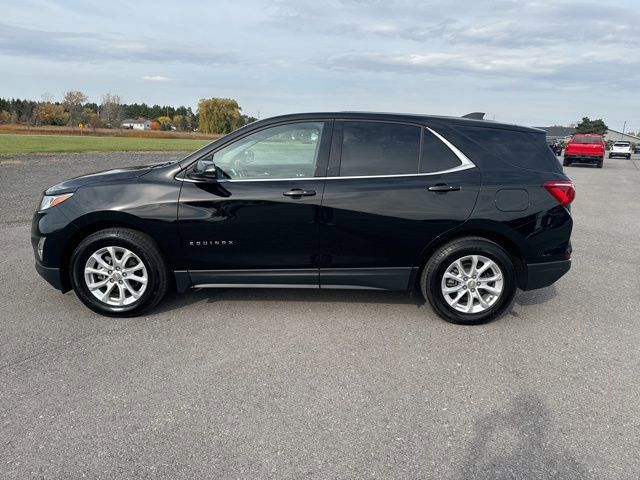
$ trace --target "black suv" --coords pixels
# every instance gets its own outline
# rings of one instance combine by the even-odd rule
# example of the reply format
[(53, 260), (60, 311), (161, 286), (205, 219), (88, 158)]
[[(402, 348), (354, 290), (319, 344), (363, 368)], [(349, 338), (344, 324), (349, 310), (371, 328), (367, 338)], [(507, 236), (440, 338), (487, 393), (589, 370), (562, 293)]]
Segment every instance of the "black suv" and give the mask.
[(68, 180), (48, 189), (33, 219), (32, 240), (38, 273), (63, 293), (73, 288), (82, 302), (98, 313), (114, 316), (136, 316), (158, 304), (169, 289), (257, 287), (366, 289), (420, 291), (440, 316), (451, 322), (473, 324), (495, 319), (509, 308), (517, 288), (532, 290), (552, 284), (570, 269), (572, 219), (569, 210), (575, 188), (546, 144), (543, 130), (463, 118), (371, 113), (320, 113), (287, 115), (256, 122), (215, 141), (179, 161), (99, 173)]

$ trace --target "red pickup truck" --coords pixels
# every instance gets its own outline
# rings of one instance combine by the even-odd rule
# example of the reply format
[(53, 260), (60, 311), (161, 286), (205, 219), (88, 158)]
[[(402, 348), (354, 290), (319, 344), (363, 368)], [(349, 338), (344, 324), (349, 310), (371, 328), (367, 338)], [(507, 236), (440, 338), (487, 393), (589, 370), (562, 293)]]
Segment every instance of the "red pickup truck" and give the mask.
[(586, 163), (595, 164), (597, 168), (602, 168), (605, 154), (605, 144), (602, 136), (595, 134), (575, 134), (569, 141), (566, 146), (563, 164), (565, 166), (569, 166), (573, 163)]

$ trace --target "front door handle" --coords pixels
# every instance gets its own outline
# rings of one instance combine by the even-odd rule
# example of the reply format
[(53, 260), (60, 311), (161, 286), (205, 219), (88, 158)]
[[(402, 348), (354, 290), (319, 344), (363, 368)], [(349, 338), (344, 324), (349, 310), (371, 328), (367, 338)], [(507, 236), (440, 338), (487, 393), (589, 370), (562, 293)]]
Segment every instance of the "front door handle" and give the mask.
[(429, 185), (428, 190), (432, 192), (437, 192), (444, 193), (452, 191), (458, 191), (460, 190), (460, 186), (456, 186), (445, 184), (436, 184), (431, 186), (430, 187)]
[(283, 192), (283, 195), (288, 197), (295, 198), (300, 198), (304, 196), (315, 196), (316, 192), (313, 190), (305, 190), (297, 188), (289, 191)]

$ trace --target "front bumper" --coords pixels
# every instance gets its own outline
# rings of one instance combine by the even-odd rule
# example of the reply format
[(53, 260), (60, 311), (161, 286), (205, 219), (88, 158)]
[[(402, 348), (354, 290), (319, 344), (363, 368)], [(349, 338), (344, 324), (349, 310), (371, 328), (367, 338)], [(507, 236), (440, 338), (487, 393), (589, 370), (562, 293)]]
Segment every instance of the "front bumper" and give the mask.
[(571, 269), (571, 260), (563, 260), (559, 261), (530, 264), (527, 265), (527, 276), (526, 283), (523, 290), (532, 290), (546, 287), (551, 285)]
[(49, 267), (43, 266), (40, 262), (36, 261), (35, 266), (36, 270), (40, 276), (44, 279), (51, 285), (64, 293), (70, 290), (69, 286), (63, 281), (61, 273), (59, 268)]

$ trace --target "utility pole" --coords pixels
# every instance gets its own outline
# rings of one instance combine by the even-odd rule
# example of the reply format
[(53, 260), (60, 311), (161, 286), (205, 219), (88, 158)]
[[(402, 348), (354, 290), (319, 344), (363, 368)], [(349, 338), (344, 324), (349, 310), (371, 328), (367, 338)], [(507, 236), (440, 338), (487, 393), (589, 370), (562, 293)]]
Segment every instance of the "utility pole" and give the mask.
[(623, 140), (625, 130), (627, 121), (625, 119), (623, 126), (621, 137), (621, 140)]

